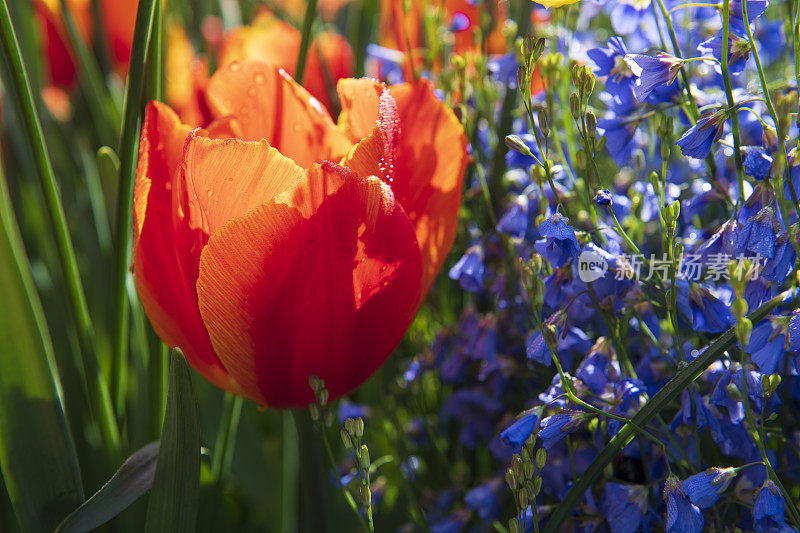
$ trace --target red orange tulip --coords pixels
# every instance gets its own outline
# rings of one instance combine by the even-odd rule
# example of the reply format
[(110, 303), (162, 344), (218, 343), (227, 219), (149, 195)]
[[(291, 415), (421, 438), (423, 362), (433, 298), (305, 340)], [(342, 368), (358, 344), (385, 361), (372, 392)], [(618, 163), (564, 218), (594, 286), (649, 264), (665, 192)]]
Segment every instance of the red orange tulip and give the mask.
[(191, 365), (216, 385), (268, 406), (280, 408), (304, 406), (315, 398), (307, 380), (313, 373), (324, 379), (333, 399), (354, 390), (382, 364), (398, 344), (432, 284), (454, 240), (467, 155), (465, 135), (456, 117), (435, 95), (428, 81), (389, 87), (367, 79), (340, 80), (338, 88), (343, 111), (336, 125), (321, 104), (281, 69), (259, 62), (233, 62), (210, 78), (205, 94), (211, 119), (205, 129), (190, 129), (165, 103), (149, 103), (142, 132), (135, 196), (134, 272), (142, 303), (156, 331), (171, 346), (181, 347)]
[[(77, 78), (77, 68), (64, 23), (60, 0), (35, 0), (33, 4), (40, 32), (42, 54), (46, 61), (48, 82), (58, 87), (69, 88), (73, 86)], [(107, 48), (115, 70), (120, 76), (126, 73), (131, 51), (138, 0), (102, 0), (100, 4), (101, 13)], [(91, 0), (68, 0), (67, 4), (81, 38), (87, 43), (93, 42), (93, 26)]]
[[(249, 25), (235, 27), (225, 33), (221, 41), (217, 59), (218, 68), (222, 68), (234, 62), (249, 60), (263, 61), (280, 67), (294, 76), (301, 45), (302, 35), (298, 29), (286, 22), (277, 18), (268, 10), (262, 9)], [(204, 116), (204, 103), (197, 100), (197, 89), (202, 90), (208, 77), (208, 71), (204, 61), (195, 60), (194, 51), (183, 30), (176, 26), (170, 26), (168, 36), (167, 71), (171, 79), (175, 80), (167, 90), (171, 92), (169, 100), (184, 120), (203, 125), (203, 120), (194, 120)], [(308, 51), (303, 86), (328, 109), (333, 109), (332, 97), (337, 81), (353, 75), (353, 52), (345, 38), (335, 33), (322, 32), (315, 36)]]

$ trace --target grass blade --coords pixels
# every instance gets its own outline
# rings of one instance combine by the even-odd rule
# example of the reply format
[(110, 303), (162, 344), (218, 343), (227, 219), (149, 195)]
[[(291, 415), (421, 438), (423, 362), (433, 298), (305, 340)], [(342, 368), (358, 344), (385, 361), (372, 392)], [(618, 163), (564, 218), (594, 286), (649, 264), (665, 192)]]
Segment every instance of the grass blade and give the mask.
[(33, 95), (22, 58), (6, 0), (0, 3), (0, 47), (12, 75), (8, 85), (15, 96), (29, 146), (33, 154), (34, 163), (42, 191), (65, 282), (72, 315), (78, 335), (82, 359), (90, 386), (92, 408), (97, 409), (105, 443), (110, 451), (115, 452), (119, 442), (119, 433), (105, 380), (101, 373), (95, 355), (93, 326), (89, 312), (67, 223), (50, 159), (47, 150)]
[(126, 376), (129, 321), (129, 304), (126, 292), (126, 278), (128, 274), (130, 239), (132, 224), (132, 214), (133, 192), (137, 160), (139, 127), (143, 105), (143, 90), (149, 43), (151, 37), (157, 0), (140, 0), (138, 7), (124, 101), (120, 141), (118, 151), (120, 158), (120, 167), (116, 214), (114, 263), (112, 269), (112, 354), (112, 388), (115, 400), (120, 408), (124, 405)]
[(30, 274), (30, 265), (24, 250), (4, 178), (0, 169), (0, 289), (7, 312), (0, 314), (0, 468), (21, 529), (29, 532), (52, 531), (59, 518), (82, 502), (82, 486), (73, 441), (65, 418), (60, 396), (60, 382), (54, 360), (52, 345), (40, 301)]
[(152, 487), (159, 447), (158, 441), (146, 445), (138, 450), (126, 460), (104, 486), (82, 505), (63, 520), (56, 530), (56, 533), (82, 533), (90, 531), (112, 519), (124, 510)]
[(175, 349), (171, 357), (168, 399), (154, 481), (147, 512), (145, 531), (194, 531), (198, 508), (200, 464), (200, 434), (197, 404), (188, 366), (182, 354)]

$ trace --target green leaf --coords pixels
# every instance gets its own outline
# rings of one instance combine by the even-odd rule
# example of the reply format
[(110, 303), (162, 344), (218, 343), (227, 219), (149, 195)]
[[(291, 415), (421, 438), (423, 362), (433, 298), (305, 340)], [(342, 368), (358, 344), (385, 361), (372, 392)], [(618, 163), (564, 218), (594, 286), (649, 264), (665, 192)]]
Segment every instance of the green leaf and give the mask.
[(194, 531), (198, 508), (200, 467), (200, 435), (197, 404), (188, 366), (182, 354), (176, 349), (171, 357), (166, 411), (154, 482), (147, 511), (145, 531)]
[(81, 533), (90, 531), (109, 521), (124, 510), (152, 487), (159, 447), (159, 442), (153, 442), (142, 447), (127, 459), (105, 485), (88, 500), (63, 520), (56, 530), (56, 533)]
[(27, 532), (51, 532), (59, 520), (82, 502), (82, 486), (73, 441), (66, 421), (60, 396), (60, 382), (54, 360), (52, 345), (40, 301), (30, 274), (31, 268), (24, 250), (3, 175), (0, 170), (0, 293), (6, 312), (0, 313), (0, 468), (21, 529)]
[[(668, 383), (646, 402), (636, 414), (603, 449), (589, 466), (575, 481), (573, 486), (551, 514), (543, 529), (543, 533), (555, 533), (563, 523), (577, 507), (584, 494), (599, 477), (607, 466), (635, 436), (634, 426), (643, 428), (709, 367), (715, 361), (721, 357), (736, 341), (734, 327), (730, 327), (694, 360), (676, 374)], [(794, 290), (789, 290), (766, 302), (749, 315), (751, 322), (757, 323), (767, 316), (778, 306), (795, 298), (798, 293)]]

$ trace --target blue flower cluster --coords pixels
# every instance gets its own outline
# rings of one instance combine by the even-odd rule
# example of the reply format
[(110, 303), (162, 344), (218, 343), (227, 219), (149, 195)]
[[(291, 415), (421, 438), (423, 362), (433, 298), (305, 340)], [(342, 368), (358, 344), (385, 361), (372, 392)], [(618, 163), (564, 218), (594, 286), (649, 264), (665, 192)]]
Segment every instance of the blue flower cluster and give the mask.
[[(797, 531), (800, 450), (800, 316), (795, 295), (800, 176), (795, 119), (798, 108), (793, 55), (787, 53), (783, 22), (790, 6), (755, 0), (683, 5), (680, 1), (606, 0), (572, 7), (578, 25), (563, 28), (549, 12), (535, 11), (537, 38), (518, 42), (521, 52), (494, 58), (487, 64), (499, 90), (495, 106), (485, 106), (480, 87), (468, 87), (461, 111), (472, 137), (475, 169), (466, 207), (471, 216), (463, 234), (464, 251), (448, 271), (466, 305), (457, 325), (438, 334), (429, 350), (409, 362), (402, 386), (419, 392), (430, 379), (442, 391), (437, 418), (417, 421), (454, 436), (454, 443), (434, 457), (453, 463), (448, 481), (423, 504), (436, 532), (492, 530), (508, 524), (509, 531), (557, 530), (548, 520), (568, 520), (572, 530), (625, 532), (656, 530), (691, 532), (714, 530)], [(624, 428), (634, 434), (592, 480), (583, 477)], [(653, 417), (635, 428), (630, 421), (655, 395), (670, 394)], [(429, 430), (416, 441), (418, 454), (435, 446)], [(505, 91), (518, 91), (523, 102), (501, 97)], [(696, 379), (677, 381), (682, 372), (696, 372)], [(545, 84), (541, 89), (531, 81), (540, 75)]]

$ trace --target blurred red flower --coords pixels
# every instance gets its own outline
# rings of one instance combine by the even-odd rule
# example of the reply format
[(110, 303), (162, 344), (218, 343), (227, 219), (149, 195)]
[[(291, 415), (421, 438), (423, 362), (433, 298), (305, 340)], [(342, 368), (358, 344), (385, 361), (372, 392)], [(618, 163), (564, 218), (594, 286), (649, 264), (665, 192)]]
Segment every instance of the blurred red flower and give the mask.
[(149, 103), (142, 132), (134, 205), (134, 272), (142, 303), (156, 331), (170, 346), (182, 348), (192, 366), (216, 385), (273, 408), (303, 407), (315, 399), (307, 380), (313, 373), (324, 379), (332, 400), (355, 389), (384, 362), (401, 340), (442, 265), (455, 236), (467, 157), (465, 132), (452, 112), (437, 98), (427, 80), (389, 87), (369, 79), (346, 79), (337, 84), (343, 110), (336, 125), (322, 105), (283, 70), (257, 61), (232, 62), (209, 79), (204, 93), (209, 120), (204, 129), (190, 129), (167, 104)]

